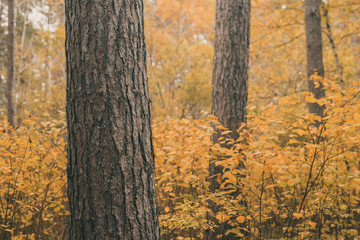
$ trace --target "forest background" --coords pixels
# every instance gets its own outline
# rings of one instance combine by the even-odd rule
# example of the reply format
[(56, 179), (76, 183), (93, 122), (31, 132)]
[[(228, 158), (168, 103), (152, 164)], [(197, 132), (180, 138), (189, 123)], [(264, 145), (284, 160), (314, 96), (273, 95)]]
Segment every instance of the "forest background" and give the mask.
[[(326, 90), (326, 96), (318, 101), (307, 90), (306, 53), (303, 0), (253, 0), (251, 8), (251, 31), (249, 76), (248, 127), (241, 126), (239, 139), (232, 139), (228, 131), (223, 131), (223, 141), (232, 143), (234, 147), (230, 149), (211, 144), (210, 137), (217, 122), (210, 114), (214, 45), (215, 0), (147, 0), (145, 4), (145, 29), (147, 49), (147, 64), (152, 105), (152, 115), (161, 234), (163, 239), (201, 239), (219, 223), (228, 223), (232, 228), (221, 234), (258, 239), (358, 239), (360, 214), (360, 174), (359, 133), (360, 119), (359, 88), (360, 70), (358, 66), (360, 55), (360, 2), (355, 0), (323, 1), (321, 7), (323, 35), (323, 52), (326, 78), (321, 80)], [(19, 0), (16, 5), (15, 97), (16, 101), (16, 129), (12, 130), (6, 121), (6, 103), (5, 92), (7, 53), (7, 1), (0, 1), (0, 116), (0, 236), (9, 236), (13, 239), (66, 239), (68, 215), (66, 189), (66, 132), (65, 109), (66, 71), (64, 45), (65, 37), (63, 0)], [(209, 191), (208, 169), (211, 158), (226, 169), (223, 175), (216, 176), (221, 188), (215, 192)], [(319, 117), (308, 113), (307, 103), (317, 102), (326, 107), (325, 126), (319, 129), (313, 126)], [(212, 221), (206, 216), (213, 213), (208, 206), (209, 201), (217, 202), (219, 210)], [(239, 162), (245, 162), (246, 169), (238, 169)]]

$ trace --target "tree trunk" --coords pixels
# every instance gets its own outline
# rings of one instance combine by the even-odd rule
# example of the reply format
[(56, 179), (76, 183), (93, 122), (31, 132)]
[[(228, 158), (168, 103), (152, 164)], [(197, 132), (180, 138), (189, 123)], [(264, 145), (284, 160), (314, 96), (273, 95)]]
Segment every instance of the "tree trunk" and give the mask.
[(13, 127), (15, 127), (15, 109), (14, 88), (15, 65), (14, 61), (15, 55), (14, 57), (15, 40), (14, 36), (15, 28), (15, 16), (14, 9), (15, 7), (14, 0), (8, 0), (8, 33), (7, 52), (8, 56), (7, 63), (7, 85), (6, 89), (7, 107), (7, 116), (9, 124)]
[(67, 116), (69, 143), (68, 152), (68, 190), (70, 210), (70, 239), (80, 240), (103, 239), (160, 239), (156, 196), (155, 193), (154, 158), (150, 120), (150, 103), (147, 78), (143, 15), (143, 0), (87, 0), (83, 1), (66, 0), (66, 44), (67, 70)]
[(343, 67), (341, 63), (340, 62), (338, 53), (337, 49), (333, 35), (332, 30), (330, 23), (329, 9), (330, 9), (329, 3), (328, 1), (326, 5), (324, 4), (322, 10), (323, 8), (323, 12), (326, 24), (327, 36), (329, 40), (333, 53), (335, 61), (336, 67), (336, 72), (338, 81), (343, 91), (345, 88), (345, 83), (343, 79)]
[[(317, 75), (320, 77), (324, 77), (324, 70), (322, 50), (322, 38), (321, 19), (320, 8), (321, 0), (305, 0), (305, 24), (306, 38), (307, 58), (307, 62), (308, 84), (309, 91), (313, 93), (315, 98), (319, 99), (325, 96), (325, 91), (321, 82), (319, 82), (319, 86), (315, 86), (315, 82), (312, 76)], [(324, 111), (324, 107), (319, 105), (316, 103), (309, 103), (309, 109), (310, 113), (314, 113), (322, 117)]]
[[(214, 57), (213, 83), (212, 92), (212, 114), (218, 117), (219, 122), (232, 131), (236, 131), (240, 127), (241, 123), (246, 122), (246, 109), (248, 93), (248, 75), (249, 53), (250, 25), (250, 0), (217, 0), (216, 9), (215, 44)], [(213, 139), (216, 143), (220, 135), (218, 130), (218, 134), (214, 134)]]
[[(216, 116), (221, 124), (233, 132), (231, 135), (236, 140), (239, 136), (236, 131), (240, 127), (241, 123), (246, 123), (246, 110), (248, 94), (248, 76), (249, 54), (250, 24), (250, 0), (217, 0), (216, 7), (215, 43), (214, 58), (214, 63), (212, 87), (212, 114)], [(214, 191), (220, 187), (214, 176), (222, 173), (222, 167), (216, 167), (212, 160), (209, 166), (211, 189)], [(228, 228), (225, 224), (220, 225), (208, 239), (212, 239), (221, 234), (224, 235)], [(212, 139), (214, 143), (218, 143), (221, 135), (221, 130), (216, 129), (216, 133), (213, 134)], [(234, 239), (234, 237), (224, 236), (220, 239)], [(212, 206), (214, 213), (218, 210), (216, 206)]]

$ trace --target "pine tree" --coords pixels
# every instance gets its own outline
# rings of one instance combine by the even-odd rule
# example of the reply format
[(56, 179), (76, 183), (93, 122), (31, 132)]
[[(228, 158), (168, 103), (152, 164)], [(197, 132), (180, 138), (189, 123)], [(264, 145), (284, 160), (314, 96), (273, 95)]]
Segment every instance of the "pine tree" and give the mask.
[(66, 35), (67, 79), (67, 115), (69, 142), (68, 151), (68, 190), (70, 209), (70, 239), (142, 239), (160, 239), (157, 204), (155, 191), (154, 158), (150, 120), (150, 102), (148, 90), (146, 63), (146, 52), (144, 40), (143, 1), (111, 0), (88, 0), (84, 1), (66, 0)]
[[(221, 124), (232, 132), (231, 137), (236, 140), (239, 136), (237, 131), (241, 124), (246, 122), (248, 91), (249, 46), (250, 38), (250, 0), (217, 0), (216, 7), (215, 44), (214, 49), (214, 63), (212, 87), (212, 114), (216, 116)], [(219, 184), (214, 176), (216, 176), (222, 173), (222, 167), (216, 165), (212, 160), (209, 165), (211, 188), (214, 191), (219, 188)], [(234, 239), (230, 236), (225, 236), (226, 231), (231, 227), (226, 224), (220, 224), (215, 230), (215, 232), (210, 233), (209, 240), (223, 234), (222, 239)], [(221, 136), (221, 130), (216, 128), (216, 133), (213, 134), (212, 139), (214, 143), (218, 143)], [(218, 210), (216, 205), (213, 203), (211, 207), (215, 215)]]

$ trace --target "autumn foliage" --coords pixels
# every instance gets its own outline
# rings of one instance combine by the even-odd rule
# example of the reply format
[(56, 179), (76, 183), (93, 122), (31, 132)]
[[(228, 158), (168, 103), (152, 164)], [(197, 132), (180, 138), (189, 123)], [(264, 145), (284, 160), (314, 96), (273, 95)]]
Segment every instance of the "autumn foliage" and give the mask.
[[(229, 131), (223, 131), (222, 142), (233, 145), (230, 149), (222, 147), (218, 144), (213, 145), (208, 141), (212, 130), (209, 121), (217, 123), (214, 119), (206, 120), (174, 120), (160, 128), (155, 124), (157, 162), (158, 188), (161, 210), (162, 227), (165, 239), (172, 239), (180, 236), (184, 238), (202, 238), (214, 225), (206, 219), (206, 215), (212, 213), (208, 208), (208, 201), (215, 201), (222, 208), (215, 217), (221, 222), (229, 222), (234, 228), (224, 234), (232, 233), (242, 238), (257, 239), (261, 236), (266, 239), (292, 238), (309, 239), (329, 239), (336, 236), (351, 239), (358, 235), (360, 212), (359, 183), (360, 179), (358, 142), (359, 120), (359, 87), (355, 86), (346, 92), (341, 92), (338, 85), (327, 79), (323, 82), (328, 88), (326, 99), (316, 100), (308, 91), (282, 98), (277, 105), (269, 104), (261, 108), (250, 106), (249, 123), (247, 128), (243, 127), (239, 129), (240, 139), (231, 139)], [(225, 168), (222, 176), (215, 176), (221, 185), (220, 190), (214, 193), (208, 190), (207, 174), (208, 162), (211, 158)], [(325, 105), (327, 116), (321, 119), (315, 115), (306, 113), (306, 104), (315, 101)], [(321, 128), (316, 128), (316, 121), (321, 121)], [(238, 167), (245, 164), (245, 168)]]
[[(158, 197), (160, 205), (160, 220), (164, 239), (201, 238), (214, 227), (214, 223), (208, 221), (206, 216), (211, 213), (208, 207), (208, 201), (215, 201), (222, 209), (215, 217), (220, 221), (227, 221), (234, 227), (230, 232), (242, 237), (257, 239), (260, 235), (267, 239), (283, 236), (291, 239), (298, 235), (303, 239), (326, 239), (332, 236), (346, 236), (350, 239), (358, 235), (360, 214), (359, 134), (360, 118), (359, 86), (355, 86), (347, 91), (342, 91), (330, 80), (325, 80), (328, 96), (324, 99), (316, 100), (307, 91), (282, 98), (277, 105), (269, 104), (261, 108), (250, 106), (249, 125), (239, 129), (240, 139), (228, 138), (230, 132), (224, 129), (222, 141), (232, 145), (230, 149), (210, 143), (211, 123), (218, 123), (214, 117), (196, 121), (188, 117), (180, 120), (153, 121)], [(3, 123), (1, 137), (1, 184), (1, 204), (2, 234), (11, 233), (14, 239), (60, 239), (66, 229), (66, 182), (65, 177), (66, 161), (64, 137), (64, 123), (56, 121), (42, 123), (33, 118), (25, 120), (20, 128), (13, 130)], [(222, 187), (215, 193), (209, 191), (208, 174), (208, 164), (211, 159), (224, 167), (224, 175), (215, 176)], [(326, 106), (326, 117), (319, 119), (315, 115), (306, 113), (306, 103), (316, 101)], [(315, 121), (322, 121), (321, 128), (315, 126)], [(239, 163), (244, 164), (246, 168), (239, 168)]]
[(0, 157), (0, 174), (1, 178), (0, 201), (0, 239), (8, 239), (11, 235), (11, 239), (61, 239), (65, 232), (66, 225), (66, 221), (68, 213), (66, 205), (67, 201), (66, 192), (66, 162), (65, 143), (63, 136), (65, 132), (65, 126), (63, 121), (52, 121), (40, 123), (35, 118), (28, 118), (23, 121), (23, 125), (15, 130), (2, 121), (0, 128), (0, 152), (2, 153)]

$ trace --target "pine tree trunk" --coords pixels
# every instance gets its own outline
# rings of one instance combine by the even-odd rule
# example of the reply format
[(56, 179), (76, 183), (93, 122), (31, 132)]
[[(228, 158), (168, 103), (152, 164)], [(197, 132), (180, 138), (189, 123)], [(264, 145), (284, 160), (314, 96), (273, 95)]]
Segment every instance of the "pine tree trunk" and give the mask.
[(86, 0), (82, 1), (66, 0), (66, 46), (67, 68), (67, 115), (69, 142), (68, 153), (68, 190), (70, 210), (70, 239), (79, 240), (104, 239), (160, 239), (159, 226), (157, 215), (158, 211), (155, 191), (154, 158), (150, 120), (150, 102), (148, 90), (144, 36), (143, 7), (143, 0)]
[[(315, 82), (312, 76), (317, 75), (316, 74), (320, 77), (324, 77), (323, 53), (322, 52), (322, 36), (321, 19), (320, 8), (321, 0), (305, 0), (305, 24), (306, 38), (307, 58), (307, 62), (308, 84), (309, 91), (313, 93), (315, 98), (319, 99), (325, 96), (325, 91), (321, 82), (320, 81), (319, 86), (316, 87)], [(314, 113), (322, 117), (323, 116), (324, 108), (316, 103), (309, 103), (309, 109), (310, 113)]]
[[(232, 137), (236, 140), (239, 136), (236, 132), (242, 123), (246, 123), (246, 110), (248, 94), (248, 78), (249, 56), (250, 26), (250, 0), (217, 0), (216, 7), (215, 43), (214, 56), (214, 63), (212, 87), (212, 114), (216, 116), (221, 124), (233, 132)], [(209, 166), (211, 189), (214, 191), (219, 188), (219, 184), (213, 176), (222, 173), (222, 167), (216, 167), (212, 160)], [(218, 235), (222, 234), (221, 239), (234, 239), (234, 237), (224, 235), (229, 228), (228, 224), (221, 224), (207, 239), (215, 239)], [(221, 130), (216, 129), (216, 133), (213, 134), (212, 139), (214, 143), (218, 143), (221, 136)], [(211, 207), (216, 215), (218, 209), (215, 204)]]
[(7, 116), (9, 124), (13, 127), (15, 127), (15, 107), (14, 90), (15, 68), (15, 55), (14, 51), (15, 45), (15, 39), (14, 35), (15, 29), (15, 16), (14, 9), (15, 7), (14, 0), (8, 0), (8, 31), (7, 52), (8, 56), (7, 63), (7, 81), (6, 88), (7, 110)]
[[(215, 42), (212, 96), (212, 114), (218, 117), (218, 120), (226, 127), (233, 131), (237, 130), (243, 122), (246, 122), (246, 110), (248, 91), (248, 75), (249, 53), (250, 25), (250, 0), (217, 0), (216, 11)], [(212, 139), (216, 142), (220, 135), (216, 133)]]

